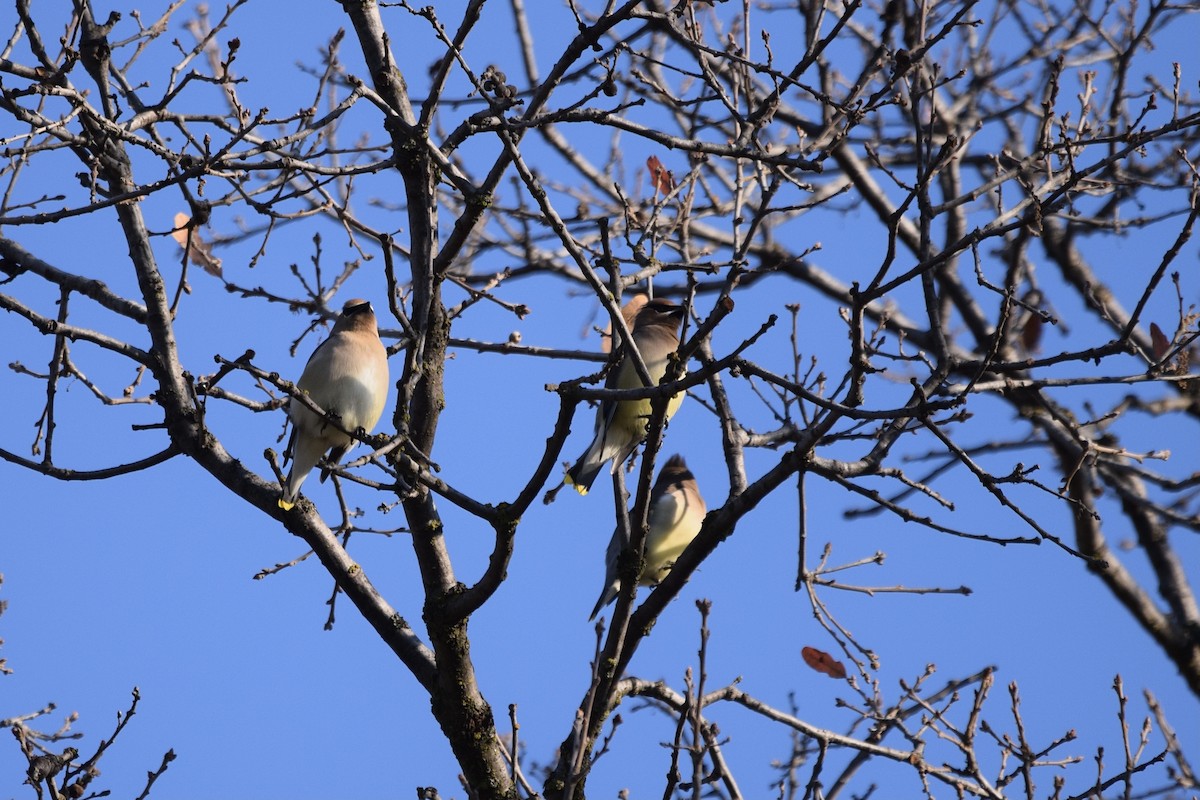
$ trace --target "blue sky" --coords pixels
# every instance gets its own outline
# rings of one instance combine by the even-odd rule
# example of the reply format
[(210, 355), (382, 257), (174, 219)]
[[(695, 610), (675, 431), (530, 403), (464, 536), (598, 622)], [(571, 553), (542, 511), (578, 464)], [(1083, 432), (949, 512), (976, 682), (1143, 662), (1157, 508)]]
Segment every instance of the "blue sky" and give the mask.
[[(179, 457), (151, 471), (103, 482), (59, 483), (2, 463), (1, 598), (10, 602), (0, 627), (12, 675), (0, 678), (0, 718), (59, 704), (39, 725), (48, 730), (73, 711), (85, 756), (108, 734), (136, 685), (143, 696), (137, 715), (102, 763), (101, 787), (132, 797), (169, 747), (179, 755), (153, 793), (160, 798), (272, 797), (315, 798), (437, 786), (443, 797), (462, 797), (455, 766), (420, 688), (342, 597), (333, 631), (322, 631), (333, 583), (313, 559), (257, 582), (258, 571), (303, 555), (303, 543), (224, 489), (193, 463)], [(996, 730), (1013, 731), (1005, 685), (1019, 681), (1027, 734), (1043, 746), (1073, 728), (1081, 738), (1057, 752), (1090, 760), (1101, 745), (1114, 771), (1121, 751), (1112, 680), (1123, 675), (1136, 730), (1146, 712), (1141, 691), (1154, 692), (1189, 752), (1200, 752), (1198, 702), (1156, 647), (1075, 558), (1053, 545), (1007, 547), (946, 537), (881, 515), (847, 521), (842, 512), (862, 502), (812, 476), (807, 485), (810, 565), (827, 542), (835, 565), (886, 553), (885, 563), (839, 574), (848, 584), (970, 587), (973, 594), (921, 596), (823, 591), (819, 595), (843, 625), (880, 656), (879, 690), (889, 700), (934, 663), (933, 687), (993, 664), (1000, 669), (987, 714)], [(587, 499), (564, 492), (553, 506), (536, 505), (522, 522), (508, 581), (471, 622), (473, 658), (500, 730), (507, 730), (507, 705), (515, 703), (529, 759), (549, 763), (586, 688), (595, 632), (586, 620), (601, 586), (604, 550), (612, 529), (612, 498), (602, 481)], [(709, 688), (740, 679), (742, 689), (785, 710), (793, 694), (803, 719), (844, 732), (854, 718), (834, 704), (851, 690), (803, 665), (801, 646), (834, 650), (803, 594), (795, 593), (797, 494), (781, 490), (755, 510), (699, 570), (638, 652), (630, 673), (679, 686), (698, 649), (697, 598), (712, 598)], [(458, 351), (447, 367), (447, 404), (435, 457), (449, 483), (490, 503), (511, 499), (533, 467), (553, 424), (558, 399), (543, 387), (594, 370), (593, 364)], [(259, 365), (296, 378), (317, 338), (287, 350), (309, 319), (229, 295), (217, 280), (193, 269), (177, 328), (185, 364), (198, 375), (252, 347)], [(336, 8), (281, 37), (276, 5), (250, 3), (235, 16), (243, 99), (281, 114), (311, 102), (310, 82), (298, 72), (339, 24)], [(736, 295), (738, 306), (713, 343), (725, 353), (776, 313), (782, 319), (747, 356), (776, 366), (789, 350), (786, 304), (799, 303), (801, 347), (833, 375), (845, 364), (844, 332), (834, 306), (784, 278), (769, 278)], [(500, 296), (531, 306), (526, 320), (481, 303), (456, 326), (454, 335), (501, 341), (517, 330), (526, 345), (594, 348), (598, 305), (550, 278), (506, 283)], [(81, 383), (63, 386), (55, 446), (57, 464), (86, 470), (146, 456), (165, 445), (161, 432), (129, 430), (157, 419), (153, 405), (101, 407)], [(654, 710), (626, 710), (621, 732), (588, 781), (591, 797), (660, 795), (674, 723)], [(131, 291), (132, 274), (108, 212), (55, 225), (4, 231), (43, 259)], [(229, 281), (295, 292), (288, 265), (307, 267), (314, 231), (322, 234), (326, 270), (358, 257), (336, 225), (315, 221), (281, 229), (252, 270), (253, 241), (221, 252)], [(730, 742), (723, 749), (746, 796), (767, 796), (772, 760), (787, 757), (788, 733), (733, 706), (710, 710)], [(349, 550), (392, 605), (420, 630), (420, 586), (411, 550), (402, 536), (354, 535)], [(817, 263), (847, 281), (879, 263), (881, 242), (865, 218), (848, 212), (797, 234), (796, 250), (821, 241)], [(713, 508), (727, 492), (714, 418), (692, 399), (670, 424), (666, 452), (683, 452)], [(230, 451), (265, 475), (264, 447), (280, 450), (281, 412), (263, 415), (212, 402), (210, 423)], [(0, 447), (26, 454), (44, 397), (32, 378), (0, 372)], [(945, 523), (1002, 536), (1029, 535), (1018, 519), (959, 474), (938, 487), (957, 502)], [(1173, 233), (1167, 229), (1108, 243), (1096, 266), (1120, 291), (1136, 292)], [(465, 583), (477, 578), (491, 549), (491, 531), (442, 501), (454, 568)], [(1174, 450), (1163, 471), (1184, 476), (1200, 469), (1186, 429), (1169, 421), (1130, 417), (1121, 433), (1150, 448)], [(495, 61), (518, 76), (506, 9), (494, 4), (467, 54), (477, 66)], [(44, 369), (52, 345), (8, 314), (0, 316), (2, 360)], [(397, 57), (412, 76), (423, 76), (432, 51), (427, 32), (394, 8), (384, 18), (407, 35)], [(88, 374), (116, 392), (133, 378), (128, 368), (83, 343), (73, 349)], [(1013, 422), (1006, 407), (983, 400), (961, 440), (980, 443)], [(0, 797), (25, 796), (23, 757), (8, 740), (0, 749)], [(384, 307), (382, 263), (364, 262), (338, 299), (361, 295)], [(1070, 517), (1061, 505), (1030, 492), (1017, 492), (1053, 531), (1070, 538)], [(549, 54), (575, 31), (568, 12), (555, 6), (537, 24)], [(915, 796), (920, 788), (905, 769), (881, 766), (869, 775), (893, 796)], [(150, 227), (164, 232), (182, 203), (164, 195), (142, 204)], [(742, 384), (735, 391), (748, 425), (766, 431), (771, 419)], [(373, 511), (379, 498), (350, 485), (347, 493), (379, 527), (403, 523)], [(80, 299), (77, 320), (142, 341)], [(904, 382), (873, 385), (867, 404), (883, 408), (908, 394)], [(586, 444), (592, 420), (582, 409), (562, 458), (573, 458)], [(1200, 542), (1174, 539), (1193, 580), (1200, 580)], [(1149, 319), (1172, 320), (1175, 298), (1165, 287), (1153, 297)], [(331, 485), (308, 481), (304, 492), (323, 509), (337, 509)], [(166, 273), (178, 274), (177, 246), (164, 236), (155, 250)], [(1188, 53), (1184, 76), (1195, 85), (1200, 61), (1168, 39), (1159, 54)], [(395, 196), (396, 181), (363, 182), (362, 198)], [(643, 145), (631, 141), (626, 161), (629, 185), (636, 186)], [(5, 288), (52, 309), (32, 279)], [(1079, 336), (1092, 324), (1080, 308), (1059, 307)], [(1182, 257), (1194, 303), (1197, 250), (1193, 243)], [(1017, 453), (987, 459), (998, 475), (1030, 455)], [(146, 58), (144, 79), (160, 76), (172, 53)], [(762, 473), (777, 455), (749, 453), (751, 476)], [(1078, 792), (1094, 774), (1084, 765), (1070, 774)], [(213, 227), (228, 231), (236, 222), (230, 211), (218, 211)], [(1045, 349), (1067, 348), (1067, 337), (1048, 330)], [(349, 39), (341, 48), (351, 70), (360, 64)], [(1153, 580), (1135, 553), (1129, 561), (1140, 578)], [(1098, 405), (1122, 393), (1086, 390)], [(167, 37), (188, 40), (179, 15)], [(663, 154), (669, 169), (685, 171), (682, 157)], [(458, 3), (445, 3), (438, 13), (451, 20)], [(1044, 772), (1038, 794), (1050, 791), (1051, 773)]]

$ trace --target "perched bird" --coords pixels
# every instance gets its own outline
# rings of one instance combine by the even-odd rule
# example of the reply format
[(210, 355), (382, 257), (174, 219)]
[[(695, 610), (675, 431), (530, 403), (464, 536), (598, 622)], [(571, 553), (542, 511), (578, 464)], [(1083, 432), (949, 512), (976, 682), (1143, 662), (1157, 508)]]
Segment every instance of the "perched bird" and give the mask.
[[(662, 468), (652, 490), (648, 512), (648, 532), (644, 547), (644, 565), (639, 581), (642, 586), (655, 585), (665, 578), (674, 562), (700, 530), (706, 511), (706, 506), (693, 475), (680, 455), (676, 454), (671, 457)], [(620, 587), (617, 571), (618, 557), (626, 545), (618, 527), (607, 548), (607, 566), (604, 588), (589, 618), (594, 619), (603, 607), (615, 599)]]
[[(312, 354), (297, 384), (297, 388), (309, 396), (320, 408), (337, 416), (337, 426), (295, 400), (288, 402), (288, 412), (293, 428), (284, 458), (292, 457), (292, 465), (278, 503), (285, 511), (291, 509), (297, 500), (300, 487), (312, 469), (328, 451), (327, 464), (337, 464), (357, 441), (343, 431), (371, 430), (380, 418), (385, 404), (389, 383), (387, 353), (378, 335), (376, 319), (372, 306), (366, 300), (352, 299), (346, 303), (329, 336)], [(321, 482), (328, 477), (329, 469), (322, 467)]]
[[(568, 471), (564, 480), (582, 495), (586, 495), (604, 464), (612, 460), (612, 472), (625, 461), (646, 436), (651, 406), (650, 399), (636, 400), (604, 400), (597, 410), (594, 439), (586, 451)], [(653, 385), (661, 381), (666, 371), (669, 357), (678, 347), (683, 308), (668, 299), (649, 300), (636, 314), (631, 333)], [(622, 353), (619, 363), (606, 380), (606, 389), (640, 388), (644, 386), (633, 360)], [(685, 395), (681, 392), (670, 399), (666, 412), (668, 419), (676, 412)]]

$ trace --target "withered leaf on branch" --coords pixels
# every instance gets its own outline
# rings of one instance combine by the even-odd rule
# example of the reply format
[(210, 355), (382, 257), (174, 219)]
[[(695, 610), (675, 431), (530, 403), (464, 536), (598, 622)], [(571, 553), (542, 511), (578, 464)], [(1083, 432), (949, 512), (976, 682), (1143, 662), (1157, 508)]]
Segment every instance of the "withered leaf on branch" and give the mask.
[(647, 159), (646, 164), (649, 170), (651, 183), (656, 193), (657, 194), (668, 195), (674, 188), (674, 183), (672, 173), (665, 168), (657, 157), (652, 155)]
[(847, 673), (843, 663), (835, 659), (828, 653), (806, 645), (801, 651), (802, 657), (807, 665), (814, 670), (836, 679), (846, 679)]
[(1155, 361), (1161, 361), (1172, 346), (1170, 341), (1156, 323), (1151, 322), (1150, 330), (1152, 345), (1152, 353)]
[(1021, 335), (1022, 345), (1026, 353), (1037, 353), (1040, 349), (1040, 345), (1043, 329), (1043, 318), (1038, 314), (1034, 313), (1029, 315), (1022, 330)]
[(177, 213), (174, 218), (174, 228), (172, 235), (179, 245), (189, 252), (189, 257), (194, 264), (202, 268), (205, 272), (218, 277), (222, 277), (222, 264), (221, 259), (212, 253), (211, 244), (204, 241), (196, 228), (188, 226), (192, 219), (187, 215), (182, 213)]

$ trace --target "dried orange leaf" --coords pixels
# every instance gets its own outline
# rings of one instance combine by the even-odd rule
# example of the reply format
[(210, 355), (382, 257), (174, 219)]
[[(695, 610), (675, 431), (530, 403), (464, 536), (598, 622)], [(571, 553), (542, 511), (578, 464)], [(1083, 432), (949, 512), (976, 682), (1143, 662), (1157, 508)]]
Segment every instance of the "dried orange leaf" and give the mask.
[(1151, 322), (1150, 328), (1153, 356), (1156, 361), (1161, 361), (1169, 350), (1171, 345), (1170, 341), (1156, 323)]
[(802, 648), (801, 655), (806, 664), (814, 670), (836, 679), (844, 679), (847, 673), (843, 663), (835, 659), (828, 653), (816, 648), (806, 646)]
[(187, 214), (177, 213), (174, 218), (174, 229), (171, 236), (187, 251), (191, 261), (208, 273), (218, 277), (222, 276), (222, 264), (221, 259), (212, 253), (211, 245), (202, 239), (197, 229), (190, 225), (191, 219)]
[(1037, 353), (1040, 349), (1040, 344), (1043, 328), (1043, 319), (1038, 313), (1032, 313), (1028, 318), (1021, 333), (1022, 345), (1026, 353)]
[(657, 157), (652, 155), (648, 158), (646, 163), (650, 173), (651, 183), (656, 193), (660, 193), (664, 195), (669, 194), (674, 188), (673, 176), (662, 164)]
[(179, 245), (186, 248), (189, 234), (187, 225), (190, 220), (188, 215), (181, 213), (177, 213), (174, 218), (173, 223), (174, 228), (172, 235)]

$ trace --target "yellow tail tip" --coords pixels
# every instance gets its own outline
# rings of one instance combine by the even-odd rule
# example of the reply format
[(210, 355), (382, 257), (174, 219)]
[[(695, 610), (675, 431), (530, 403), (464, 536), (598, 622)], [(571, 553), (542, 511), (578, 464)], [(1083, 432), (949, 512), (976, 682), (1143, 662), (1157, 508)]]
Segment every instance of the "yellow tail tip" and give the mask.
[(294, 502), (290, 502), (281, 497), (278, 501), (278, 507), (286, 511), (290, 510), (294, 507), (295, 503)]
[(573, 488), (582, 496), (586, 496), (588, 493), (588, 488), (574, 481), (568, 472), (564, 477), (563, 483)]

